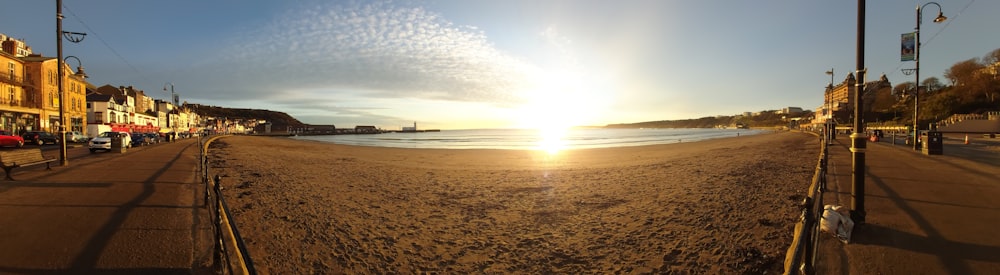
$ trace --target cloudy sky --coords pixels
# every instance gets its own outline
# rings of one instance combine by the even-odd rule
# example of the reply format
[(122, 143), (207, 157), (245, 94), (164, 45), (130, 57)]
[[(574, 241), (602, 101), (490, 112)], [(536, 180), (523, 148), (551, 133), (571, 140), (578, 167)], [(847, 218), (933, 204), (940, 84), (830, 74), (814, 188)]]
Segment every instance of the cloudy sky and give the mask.
[[(63, 0), (64, 30), (89, 33), (81, 44), (64, 43), (64, 55), (78, 56), (94, 85), (134, 86), (157, 98), (168, 99), (170, 84), (183, 101), (228, 107), (268, 109), (288, 113), (309, 124), (374, 125), (390, 130), (418, 122), (421, 128), (458, 129), (595, 125), (724, 115), (794, 106), (813, 110), (822, 103), (823, 88), (831, 79), (824, 72), (833, 68), (838, 83), (855, 67), (857, 1), (681, 1), (677, 0), (625, 1), (444, 1), (248, 1), (226, 0), (204, 1)], [(922, 29), (921, 76), (939, 76), (954, 63), (981, 56), (1000, 47), (998, 34), (1000, 1), (939, 0), (948, 21), (939, 25), (931, 22), (938, 12), (934, 5), (926, 7)], [(873, 79), (884, 72), (894, 84), (914, 80), (899, 71), (914, 66), (913, 62), (899, 62), (900, 34), (914, 31), (917, 5), (927, 2), (889, 0), (868, 2), (865, 63)], [(0, 12), (0, 32), (26, 41), (36, 53), (55, 57), (55, 1), (9, 1)]]

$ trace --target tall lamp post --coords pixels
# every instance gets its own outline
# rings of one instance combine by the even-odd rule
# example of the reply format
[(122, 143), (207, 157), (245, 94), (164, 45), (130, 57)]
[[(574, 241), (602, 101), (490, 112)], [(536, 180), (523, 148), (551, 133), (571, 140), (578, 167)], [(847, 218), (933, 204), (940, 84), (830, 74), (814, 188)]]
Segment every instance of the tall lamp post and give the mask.
[[(169, 82), (164, 85), (163, 91), (167, 93), (167, 86), (171, 87), (169, 91), (171, 95), (169, 102), (173, 102), (174, 107), (172, 108), (177, 108), (178, 100), (174, 91), (174, 85), (171, 83), (173, 82)], [(176, 121), (171, 121), (170, 118), (169, 113), (168, 111), (167, 119), (168, 125), (167, 125), (171, 130), (173, 133), (177, 133)]]
[(942, 7), (937, 2), (929, 2), (921, 6), (916, 6), (916, 24), (914, 36), (915, 36), (914, 58), (915, 62), (915, 81), (916, 91), (914, 94), (914, 108), (913, 131), (913, 150), (918, 150), (920, 149), (917, 143), (919, 139), (918, 131), (919, 107), (919, 96), (920, 78), (919, 74), (920, 64), (920, 29), (923, 7), (925, 7), (932, 4), (938, 7), (939, 13), (933, 22), (938, 23), (945, 21), (948, 18), (943, 15)]
[(827, 110), (828, 116), (826, 121), (827, 131), (826, 133), (827, 145), (832, 145), (832, 139), (834, 136), (833, 132), (835, 131), (835, 128), (833, 120), (833, 102), (832, 104), (833, 96), (833, 92), (834, 86), (832, 85), (834, 80), (834, 70), (832, 67), (830, 71), (826, 71), (826, 74), (830, 75), (831, 79), (827, 87)]
[(59, 118), (58, 125), (60, 137), (60, 156), (61, 166), (67, 166), (68, 162), (66, 140), (66, 129), (65, 98), (65, 94), (63, 82), (63, 66), (64, 62), (62, 50), (62, 41), (64, 36), (72, 42), (77, 43), (82, 41), (86, 34), (74, 32), (64, 32), (62, 29), (62, 21), (63, 17), (62, 10), (62, 0), (57, 0), (56, 7), (57, 23), (56, 21), (57, 35), (57, 85), (59, 101)]
[(854, 98), (854, 114), (852, 134), (850, 136), (852, 143), (850, 150), (852, 153), (852, 179), (851, 206), (850, 217), (859, 224), (864, 224), (866, 215), (865, 206), (865, 165), (866, 137), (864, 133), (864, 119), (863, 102), (862, 98), (865, 81), (866, 70), (864, 65), (865, 25), (865, 0), (858, 0), (857, 32), (856, 53), (856, 76), (855, 89), (853, 94)]
[(167, 88), (168, 85), (170, 87), (169, 91), (171, 95), (170, 102), (174, 102), (174, 105), (178, 105), (178, 100), (176, 97), (174, 90), (174, 85), (171, 83), (173, 82), (169, 82), (164, 85), (163, 91), (166, 92), (168, 91)]

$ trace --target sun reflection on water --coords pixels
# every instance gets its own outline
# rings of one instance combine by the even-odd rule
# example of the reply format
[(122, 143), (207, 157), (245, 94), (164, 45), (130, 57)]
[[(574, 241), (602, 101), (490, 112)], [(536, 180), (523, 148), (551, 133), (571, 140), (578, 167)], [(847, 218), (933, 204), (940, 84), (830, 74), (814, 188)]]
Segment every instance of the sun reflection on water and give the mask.
[(565, 149), (567, 145), (565, 138), (566, 137), (567, 129), (563, 128), (544, 128), (538, 130), (539, 132), (538, 150), (546, 151), (550, 155), (554, 155)]

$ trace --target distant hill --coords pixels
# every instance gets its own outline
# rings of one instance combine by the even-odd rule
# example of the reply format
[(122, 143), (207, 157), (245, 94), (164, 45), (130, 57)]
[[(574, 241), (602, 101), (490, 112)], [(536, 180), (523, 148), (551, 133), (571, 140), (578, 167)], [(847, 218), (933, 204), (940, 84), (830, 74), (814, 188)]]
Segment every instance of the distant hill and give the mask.
[(773, 110), (769, 111), (764, 111), (752, 116), (722, 116), (704, 117), (695, 119), (673, 120), (653, 121), (632, 123), (612, 124), (604, 126), (604, 128), (713, 128), (722, 126), (727, 127), (736, 127), (737, 124), (753, 127), (770, 127), (788, 125), (787, 118), (793, 117), (810, 118), (814, 115), (810, 110), (794, 116), (788, 116), (782, 115)]
[(632, 123), (614, 124), (610, 124), (604, 127), (606, 128), (713, 128), (720, 125), (725, 126), (731, 126), (734, 122), (732, 116), (724, 116), (722, 117), (705, 117), (697, 119), (673, 120), (653, 121)]
[(265, 120), (271, 123), (277, 129), (286, 129), (287, 126), (300, 126), (305, 124), (295, 118), (283, 112), (256, 109), (232, 108), (187, 103), (183, 106), (187, 108), (201, 116), (218, 117)]

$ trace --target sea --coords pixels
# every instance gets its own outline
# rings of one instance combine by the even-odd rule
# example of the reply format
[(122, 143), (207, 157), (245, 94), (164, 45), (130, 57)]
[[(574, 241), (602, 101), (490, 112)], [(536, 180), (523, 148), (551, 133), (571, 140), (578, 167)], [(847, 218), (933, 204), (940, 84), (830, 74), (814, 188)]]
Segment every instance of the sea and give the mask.
[(550, 131), (531, 129), (490, 129), (444, 130), (437, 132), (427, 132), (405, 133), (398, 132), (378, 134), (294, 136), (294, 139), (310, 140), (349, 145), (406, 148), (463, 149), (553, 150), (564, 150), (634, 146), (691, 142), (709, 139), (760, 134), (768, 131), (755, 129), (717, 129), (713, 128), (691, 129), (620, 129), (598, 128), (573, 128), (554, 134)]

